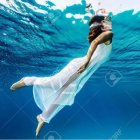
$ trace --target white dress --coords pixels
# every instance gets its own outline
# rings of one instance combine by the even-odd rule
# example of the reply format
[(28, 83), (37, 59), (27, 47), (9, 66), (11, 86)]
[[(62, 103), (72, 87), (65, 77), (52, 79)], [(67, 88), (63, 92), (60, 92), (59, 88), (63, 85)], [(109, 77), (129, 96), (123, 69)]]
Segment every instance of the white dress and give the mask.
[[(33, 94), (35, 102), (40, 109), (42, 110), (42, 114), (40, 114), (40, 116), (45, 122), (49, 123), (52, 118), (66, 105), (67, 105), (71, 106), (74, 102), (75, 97), (76, 95), (81, 89), (87, 81), (91, 76), (97, 69), (101, 64), (108, 60), (112, 47), (112, 42), (110, 45), (100, 44), (96, 49), (92, 56), (90, 61), (87, 67), (82, 73), (78, 74), (77, 75), (77, 71), (79, 68), (83, 63), (86, 57), (86, 56), (80, 58), (76, 58), (71, 61), (59, 72), (53, 76), (47, 77), (38, 77), (34, 76), (26, 77), (23, 78), (24, 82), (27, 86), (32, 85), (33, 85)], [(56, 109), (52, 111), (49, 115), (49, 117), (47, 116), (46, 115), (51, 106), (55, 104), (56, 105), (57, 105)]]

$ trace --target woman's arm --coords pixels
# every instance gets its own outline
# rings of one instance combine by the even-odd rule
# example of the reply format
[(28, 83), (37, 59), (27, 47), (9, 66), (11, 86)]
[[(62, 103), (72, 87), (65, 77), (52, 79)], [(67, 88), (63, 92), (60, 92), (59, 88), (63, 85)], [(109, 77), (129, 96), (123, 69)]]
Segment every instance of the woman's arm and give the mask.
[(112, 40), (113, 35), (112, 31), (106, 31), (102, 33), (93, 41), (92, 42), (88, 50), (86, 57), (86, 59), (83, 64), (78, 70), (77, 73), (79, 73), (83, 72), (86, 68), (92, 56), (98, 45), (98, 44), (105, 43), (107, 41)]
[(92, 42), (87, 52), (86, 57), (86, 61), (84, 62), (89, 63), (90, 60), (94, 51), (95, 51), (98, 45), (97, 46), (96, 41), (92, 41)]
[[(95, 50), (97, 46), (98, 45), (94, 45), (94, 41), (93, 41), (90, 46), (87, 53), (86, 58), (84, 61), (83, 65), (77, 70), (77, 73), (82, 73), (80, 72), (84, 71), (87, 66), (88, 65), (93, 53)], [(93, 43), (93, 44), (92, 45), (92, 43)]]

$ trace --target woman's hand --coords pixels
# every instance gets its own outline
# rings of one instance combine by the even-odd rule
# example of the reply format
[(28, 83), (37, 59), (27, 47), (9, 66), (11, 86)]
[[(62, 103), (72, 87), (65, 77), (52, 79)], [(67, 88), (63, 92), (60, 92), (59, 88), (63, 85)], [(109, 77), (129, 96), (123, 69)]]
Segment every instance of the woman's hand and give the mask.
[(86, 68), (89, 62), (87, 59), (86, 62), (85, 60), (83, 64), (77, 71), (77, 73), (82, 73)]

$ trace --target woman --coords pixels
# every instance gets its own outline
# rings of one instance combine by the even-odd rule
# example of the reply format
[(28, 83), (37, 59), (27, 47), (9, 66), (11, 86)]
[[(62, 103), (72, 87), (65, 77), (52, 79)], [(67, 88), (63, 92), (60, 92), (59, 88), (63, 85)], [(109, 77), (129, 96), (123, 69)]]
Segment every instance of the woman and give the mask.
[(89, 34), (88, 39), (90, 43), (90, 46), (87, 54), (87, 58), (84, 63), (79, 69), (78, 72), (82, 72), (87, 66), (90, 60), (92, 55), (96, 48), (99, 44), (104, 43), (107, 45), (108, 45), (112, 43), (113, 32), (112, 34), (112, 28), (111, 17), (109, 17), (109, 12), (105, 9), (101, 9), (97, 10), (95, 15), (91, 18), (89, 22), (90, 30)]
[[(109, 17), (109, 13), (104, 9), (99, 9), (96, 13), (91, 19), (89, 23), (90, 27), (90, 31), (89, 34), (88, 39), (90, 43), (90, 46), (86, 56), (80, 58), (76, 58), (71, 61), (58, 73), (53, 76), (49, 77), (34, 77), (36, 76), (28, 77), (24, 77), (20, 80), (12, 85), (10, 89), (15, 90), (22, 87), (32, 85), (33, 87), (33, 91), (34, 99), (38, 107), (42, 110), (41, 114), (37, 116), (38, 124), (36, 131), (36, 136), (37, 136), (44, 123), (44, 122), (49, 123), (52, 118), (66, 105), (71, 105), (74, 103), (74, 99), (76, 95), (81, 89), (93, 73), (102, 63), (106, 61), (108, 57), (111, 50), (111, 45), (113, 34), (111, 30), (111, 21)], [(103, 44), (105, 43), (106, 45)]]

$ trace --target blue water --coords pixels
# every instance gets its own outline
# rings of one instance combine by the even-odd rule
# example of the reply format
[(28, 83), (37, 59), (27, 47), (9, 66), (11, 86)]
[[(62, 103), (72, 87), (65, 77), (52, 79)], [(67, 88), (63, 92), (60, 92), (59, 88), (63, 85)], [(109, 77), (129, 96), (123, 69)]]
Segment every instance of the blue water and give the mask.
[[(84, 13), (85, 4), (84, 0), (82, 5), (76, 5), (69, 7), (63, 11), (57, 10), (50, 10), (48, 7), (39, 5), (33, 0), (29, 3), (54, 15), (55, 21), (52, 22), (52, 17), (49, 17), (48, 14), (34, 11), (25, 5), (15, 1), (17, 6), (19, 7), (19, 12), (13, 7), (10, 9), (1, 4), (0, 5), (0, 79), (0, 138), (3, 139), (31, 139), (35, 138), (35, 131), (37, 123), (35, 116), (41, 112), (34, 102), (32, 94), (32, 87), (28, 87), (20, 89), (14, 92), (9, 91), (9, 86), (24, 76), (51, 76), (58, 72), (69, 62), (76, 57), (83, 57), (87, 51), (89, 46), (87, 38), (89, 29), (88, 25), (83, 23), (80, 19), (76, 20), (75, 24), (72, 24), (73, 19), (66, 18), (65, 14), (69, 12), (74, 14), (78, 12), (80, 14)], [(41, 139), (48, 138), (75, 139), (99, 139), (140, 138), (139, 128), (140, 130), (140, 88), (139, 90), (140, 82), (140, 39), (139, 27), (140, 19), (140, 12), (133, 15), (133, 10), (129, 10), (116, 15), (112, 17), (113, 25), (113, 31), (114, 35), (113, 40), (113, 48), (110, 60), (104, 64), (95, 72), (75, 98), (75, 103), (70, 107), (67, 106), (62, 110), (52, 119), (51, 123), (44, 126), (39, 137)], [(51, 2), (50, 5), (54, 5)]]

